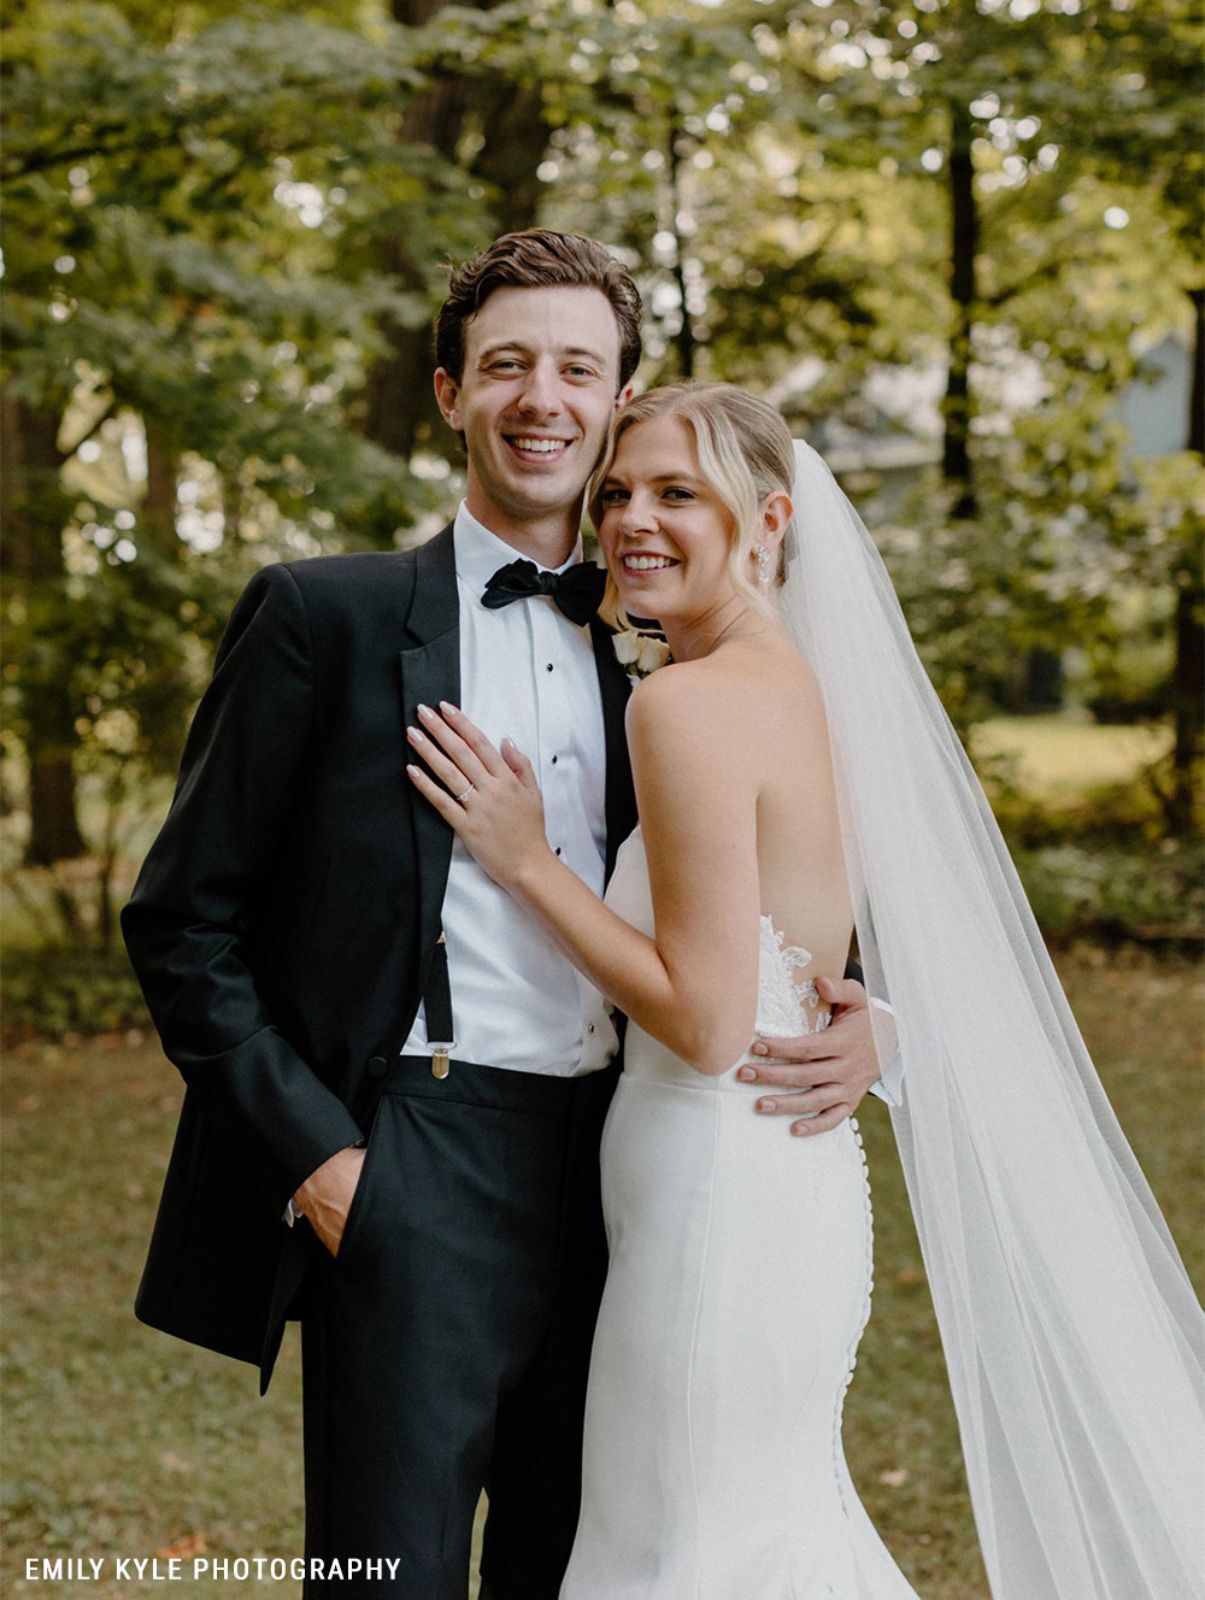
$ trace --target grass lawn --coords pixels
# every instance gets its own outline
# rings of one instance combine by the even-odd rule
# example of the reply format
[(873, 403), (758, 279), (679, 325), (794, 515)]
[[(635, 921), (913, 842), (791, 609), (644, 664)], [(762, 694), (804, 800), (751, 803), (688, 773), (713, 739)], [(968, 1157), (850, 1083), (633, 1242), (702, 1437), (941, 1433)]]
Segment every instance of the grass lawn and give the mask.
[[(4, 1081), (6, 1553), (0, 1592), (112, 1600), (165, 1592), (160, 1584), (104, 1580), (83, 1586), (26, 1582), (24, 1558), (38, 1555), (301, 1554), (301, 1469), (298, 1350), (291, 1331), (269, 1397), (259, 1402), (253, 1369), (206, 1354), (140, 1327), (130, 1310), (178, 1102), (177, 1079), (149, 1039), (118, 1035), (52, 1045), (32, 1043), (11, 1052)], [(875, 1308), (846, 1410), (846, 1442), (853, 1472), (872, 1516), (925, 1600), (985, 1600), (938, 1343), (885, 1112), (875, 1103), (862, 1116), (875, 1192), (878, 1267)], [(1201, 1226), (1200, 985), (1185, 966), (1097, 961), (1090, 953), (1063, 961), (1065, 980), (1111, 1095), (1198, 1281), (1205, 1282), (1205, 1234)], [(226, 1584), (179, 1582), (168, 1591), (184, 1600), (224, 1600), (227, 1594), (288, 1596), (293, 1583)]]
[(1064, 713), (1056, 715), (993, 718), (976, 725), (969, 740), (975, 758), (1014, 757), (1017, 763), (1016, 773), (1019, 786), (1031, 795), (1054, 802), (1066, 802), (1091, 789), (1131, 781), (1141, 769), (1160, 759), (1171, 748), (1171, 727), (1144, 725), (1102, 725)]

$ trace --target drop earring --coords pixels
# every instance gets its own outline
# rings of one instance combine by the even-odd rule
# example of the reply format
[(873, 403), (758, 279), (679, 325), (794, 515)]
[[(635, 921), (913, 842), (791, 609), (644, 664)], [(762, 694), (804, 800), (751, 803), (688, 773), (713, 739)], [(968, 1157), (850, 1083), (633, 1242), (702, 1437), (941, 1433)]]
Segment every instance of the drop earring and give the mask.
[(770, 582), (770, 555), (766, 546), (762, 544), (757, 547), (756, 555), (758, 571), (757, 580), (760, 586), (768, 586)]

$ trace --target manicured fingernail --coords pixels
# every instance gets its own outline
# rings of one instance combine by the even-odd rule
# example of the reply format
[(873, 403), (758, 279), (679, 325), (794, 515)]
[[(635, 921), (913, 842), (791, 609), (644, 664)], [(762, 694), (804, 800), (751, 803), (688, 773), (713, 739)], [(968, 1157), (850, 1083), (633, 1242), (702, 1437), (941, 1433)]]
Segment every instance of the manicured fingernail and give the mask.
[(508, 736), (504, 736), (501, 743), (503, 748), (516, 748), (512, 739)]
[(425, 740), (425, 735), (417, 728), (412, 726), (408, 726), (407, 731), (409, 737), (416, 742)]
[(418, 774), (420, 770), (417, 766), (411, 764), (407, 764), (405, 769), (408, 775), (412, 777)]
[(419, 704), (417, 708), (418, 714), (421, 717), (430, 719), (436, 715), (431, 708), (423, 704)]
[(769, 1046), (761, 1042), (756, 1042), (752, 1048), (752, 1053), (756, 1055), (764, 1056), (769, 1054)]
[(758, 1110), (765, 1112), (772, 1112), (776, 1110), (777, 1106), (777, 1102), (773, 1099), (763, 1099), (758, 1102)]
[(739, 1069), (737, 1076), (741, 1081), (748, 1082), (756, 1081), (757, 1075), (754, 1069), (749, 1066), (744, 1066)]
[(793, 1136), (803, 1137), (809, 1132), (806, 1124), (797, 1123), (792, 1125), (790, 1131)]
[(458, 708), (450, 703), (445, 701), (440, 701), (440, 710), (446, 716), (454, 716), (458, 714)]

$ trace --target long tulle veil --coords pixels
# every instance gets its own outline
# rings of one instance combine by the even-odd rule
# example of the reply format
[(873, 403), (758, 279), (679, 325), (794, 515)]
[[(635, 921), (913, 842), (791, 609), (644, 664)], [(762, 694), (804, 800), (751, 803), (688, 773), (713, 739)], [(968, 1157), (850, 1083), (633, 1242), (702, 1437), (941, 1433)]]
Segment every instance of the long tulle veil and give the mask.
[(867, 984), (892, 1001), (904, 1064), (904, 1103), (893, 1118), (949, 1370), (979, 1535), (995, 1600), (1186, 1600), (1205, 1593), (1205, 1434), (1201, 1312), (1162, 1216), (1104, 1094), (980, 785), (917, 656), (888, 574), (862, 522), (815, 451), (799, 441), (783, 611), (821, 685), (830, 727), (845, 849)]

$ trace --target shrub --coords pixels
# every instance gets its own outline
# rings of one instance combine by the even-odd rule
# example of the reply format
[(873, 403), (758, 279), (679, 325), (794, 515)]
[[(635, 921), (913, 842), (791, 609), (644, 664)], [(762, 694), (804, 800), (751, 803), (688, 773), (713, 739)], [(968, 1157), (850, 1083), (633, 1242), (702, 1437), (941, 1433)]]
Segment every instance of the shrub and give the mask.
[(6, 1040), (35, 1036), (60, 1036), (65, 1033), (94, 1034), (149, 1026), (146, 1009), (136, 980), (122, 953), (108, 956), (97, 953), (46, 949), (10, 952), (5, 962), (3, 1028)]
[(1014, 859), (1045, 937), (1056, 944), (1089, 937), (1115, 943), (1127, 940), (1193, 950), (1205, 939), (1205, 858), (1201, 849), (1167, 840), (1157, 849), (1113, 848), (1070, 842), (1014, 851)]

